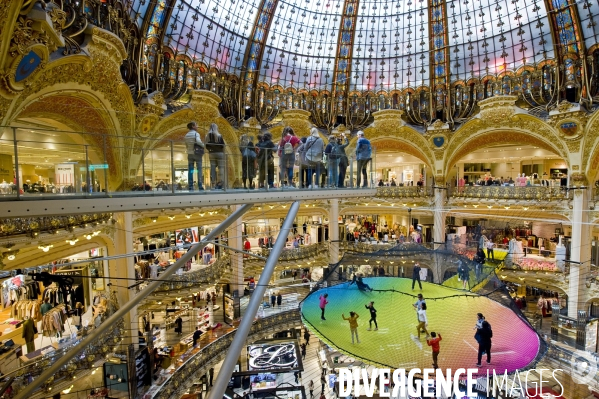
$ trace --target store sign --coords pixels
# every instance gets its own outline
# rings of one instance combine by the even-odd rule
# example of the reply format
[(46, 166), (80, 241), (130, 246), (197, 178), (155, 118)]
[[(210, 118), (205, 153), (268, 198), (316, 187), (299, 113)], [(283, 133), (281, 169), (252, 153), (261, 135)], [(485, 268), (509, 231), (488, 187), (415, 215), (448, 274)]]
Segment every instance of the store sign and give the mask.
[(268, 344), (252, 345), (248, 346), (248, 369), (252, 371), (257, 370), (270, 370), (297, 367), (297, 358), (296, 347), (294, 343), (278, 343), (276, 344)]
[(75, 174), (74, 163), (68, 164), (57, 164), (55, 167), (55, 181), (57, 185), (63, 186), (74, 185), (75, 183)]
[(108, 164), (101, 164), (93, 165), (93, 164), (89, 166), (89, 170), (91, 171), (105, 169), (109, 169)]

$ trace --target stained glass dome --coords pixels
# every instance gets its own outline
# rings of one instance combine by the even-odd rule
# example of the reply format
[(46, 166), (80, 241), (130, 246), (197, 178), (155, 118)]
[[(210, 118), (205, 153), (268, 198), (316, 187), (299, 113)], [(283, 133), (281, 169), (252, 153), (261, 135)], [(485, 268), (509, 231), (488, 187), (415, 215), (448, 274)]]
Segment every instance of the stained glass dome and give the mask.
[[(182, 63), (180, 68), (170, 65), (171, 83), (187, 80), (189, 86), (196, 86), (191, 68), (198, 68), (202, 72), (213, 70), (235, 77), (247, 107), (275, 103), (275, 97), (288, 92), (329, 93), (320, 105), (311, 105), (324, 109), (340, 104), (358, 93), (399, 93), (397, 98), (389, 97), (374, 108), (393, 107), (417, 111), (409, 118), (416, 123), (437, 118), (451, 120), (452, 115), (446, 104), (453, 103), (455, 119), (466, 115), (464, 104), (490, 96), (521, 91), (526, 102), (532, 107), (543, 105), (554, 97), (555, 70), (543, 70), (548, 65), (563, 64), (564, 75), (560, 81), (581, 87), (582, 68), (575, 67), (587, 50), (596, 45), (599, 34), (595, 21), (599, 4), (588, 0), (450, 0), (160, 0), (150, 9), (147, 1), (135, 0), (130, 10), (146, 35), (146, 63), (169, 61)], [(429, 117), (419, 116), (427, 106), (444, 111)], [(291, 97), (282, 101), (293, 106), (298, 100)], [(492, 77), (493, 83), (490, 87), (484, 83), (485, 77)], [(276, 94), (267, 96), (264, 90), (276, 90)], [(420, 95), (419, 90), (432, 94)]]

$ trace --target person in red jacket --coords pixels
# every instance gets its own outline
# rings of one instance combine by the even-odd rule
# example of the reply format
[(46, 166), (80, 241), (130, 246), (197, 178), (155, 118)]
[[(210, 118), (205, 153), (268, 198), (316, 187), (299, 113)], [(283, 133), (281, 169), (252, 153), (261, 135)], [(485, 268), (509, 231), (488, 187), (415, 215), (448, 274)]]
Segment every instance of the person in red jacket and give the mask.
[(432, 347), (433, 367), (436, 370), (438, 367), (438, 363), (437, 363), (439, 351), (440, 351), (440, 347), (439, 343), (442, 339), (441, 335), (439, 333), (438, 338), (436, 333), (435, 332), (431, 332), (431, 338), (427, 339), (427, 344)]

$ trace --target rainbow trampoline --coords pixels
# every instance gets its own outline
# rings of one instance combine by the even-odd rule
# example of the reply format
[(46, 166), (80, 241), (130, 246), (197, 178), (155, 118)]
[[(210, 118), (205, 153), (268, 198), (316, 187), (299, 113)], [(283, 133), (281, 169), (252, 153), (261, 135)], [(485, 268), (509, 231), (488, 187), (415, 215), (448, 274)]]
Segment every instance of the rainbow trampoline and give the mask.
[[(476, 368), (478, 344), (474, 337), (477, 313), (483, 313), (493, 329), (491, 365), (486, 365), (486, 356), (483, 356), (483, 366), (478, 368), (481, 375), (493, 369), (498, 373), (511, 372), (529, 367), (538, 361), (543, 351), (544, 343), (523, 317), (504, 304), (512, 300), (506, 292), (496, 291), (494, 298), (503, 301), (499, 302), (490, 297), (431, 283), (423, 283), (423, 289), (411, 290), (411, 279), (394, 277), (372, 277), (363, 279), (374, 291), (365, 293), (347, 281), (311, 293), (302, 303), (302, 315), (305, 325), (322, 340), (339, 351), (373, 365), (394, 368), (432, 368), (432, 353), (423, 334), (420, 340), (417, 336), (417, 315), (412, 305), (416, 300), (416, 295), (421, 292), (427, 302), (428, 332), (434, 331), (442, 336), (438, 364), (441, 369)], [(361, 344), (352, 344), (349, 323), (341, 318), (342, 312), (348, 317), (350, 310), (359, 314), (358, 331)], [(364, 306), (372, 300), (377, 311), (378, 331), (367, 331), (370, 313)], [(329, 294), (324, 321), (320, 319), (319, 296), (325, 293)]]

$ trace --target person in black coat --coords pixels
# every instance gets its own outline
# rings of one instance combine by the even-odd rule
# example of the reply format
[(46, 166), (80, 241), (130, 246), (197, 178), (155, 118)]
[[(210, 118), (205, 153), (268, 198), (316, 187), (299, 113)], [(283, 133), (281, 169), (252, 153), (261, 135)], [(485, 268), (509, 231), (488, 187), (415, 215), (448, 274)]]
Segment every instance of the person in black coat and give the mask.
[(414, 290), (415, 284), (417, 281), (420, 289), (421, 291), (422, 289), (422, 287), (420, 279), (420, 272), (421, 268), (419, 264), (417, 263), (415, 263), (413, 268), (412, 285), (412, 290)]
[(310, 334), (308, 330), (306, 329), (304, 333), (305, 344), (308, 345), (309, 345)]
[(175, 321), (175, 333), (178, 333), (180, 336), (182, 333), (182, 322), (183, 322), (181, 317), (178, 317)]
[(477, 367), (482, 367), (481, 361), (483, 353), (486, 353), (487, 357), (487, 364), (491, 364), (491, 353), (492, 335), (493, 337), (492, 330), (490, 324), (486, 320), (482, 322), (481, 328), (477, 328), (477, 339), (479, 343), (478, 354), (478, 360)]
[(199, 330), (199, 327), (196, 327), (196, 330), (193, 335), (193, 346), (195, 347), (197, 344), (198, 339), (199, 341), (201, 334), (202, 336), (202, 331)]
[(282, 296), (280, 292), (279, 292), (276, 298), (278, 308), (279, 307), (281, 307), (282, 301)]
[(274, 308), (276, 303), (276, 296), (273, 292), (271, 295), (271, 307)]

